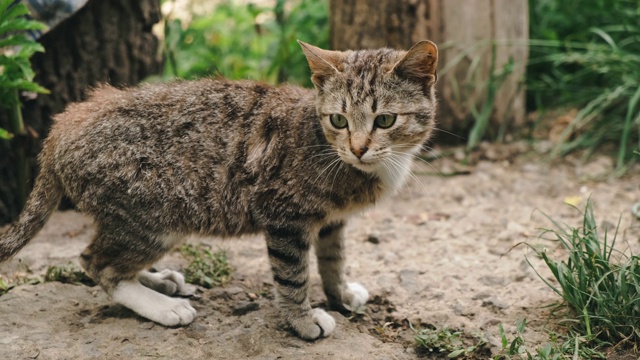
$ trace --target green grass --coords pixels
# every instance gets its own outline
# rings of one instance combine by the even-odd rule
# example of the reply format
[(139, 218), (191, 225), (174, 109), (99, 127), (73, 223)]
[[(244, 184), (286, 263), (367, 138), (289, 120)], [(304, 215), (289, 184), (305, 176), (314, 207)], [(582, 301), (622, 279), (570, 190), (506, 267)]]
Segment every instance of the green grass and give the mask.
[(550, 288), (562, 298), (564, 304), (569, 311), (569, 319), (567, 323), (570, 331), (582, 337), (581, 347), (590, 348), (599, 348), (603, 346), (630, 347), (635, 353), (640, 339), (640, 257), (631, 253), (618, 251), (615, 247), (619, 235), (617, 227), (613, 234), (604, 229), (604, 234), (600, 233), (594, 216), (592, 202), (588, 201), (584, 211), (582, 227), (577, 228), (569, 227), (551, 219), (556, 229), (544, 231), (544, 234), (552, 234), (566, 254), (566, 258), (552, 259), (546, 250), (536, 250), (557, 281), (557, 284), (540, 277)]
[(493, 356), (492, 360), (574, 360), (581, 359), (605, 359), (605, 355), (596, 348), (586, 346), (584, 338), (573, 332), (568, 335), (559, 335), (553, 332), (549, 332), (549, 341), (541, 345), (534, 348), (530, 347), (525, 339), (526, 325), (526, 319), (521, 320), (516, 320), (516, 334), (511, 340), (507, 335), (502, 324), (499, 324), (499, 332), (501, 343), (501, 349), (500, 353)]
[(587, 149), (587, 155), (605, 143), (617, 144), (617, 171), (624, 170), (628, 163), (635, 160), (631, 153), (640, 149), (640, 133), (634, 129), (640, 129), (640, 26), (637, 20), (640, 16), (640, 3), (634, 0), (530, 0), (530, 60), (527, 71), (528, 104), (534, 109), (542, 111), (559, 107), (575, 107), (581, 110), (562, 134), (559, 142), (553, 151), (552, 155), (563, 155), (578, 149)]
[(232, 268), (228, 262), (225, 251), (219, 251), (214, 253), (209, 249), (201, 245), (196, 246), (188, 244), (181, 247), (180, 251), (183, 255), (190, 263), (184, 271), (185, 281), (192, 284), (202, 286), (206, 288), (223, 285), (231, 280)]

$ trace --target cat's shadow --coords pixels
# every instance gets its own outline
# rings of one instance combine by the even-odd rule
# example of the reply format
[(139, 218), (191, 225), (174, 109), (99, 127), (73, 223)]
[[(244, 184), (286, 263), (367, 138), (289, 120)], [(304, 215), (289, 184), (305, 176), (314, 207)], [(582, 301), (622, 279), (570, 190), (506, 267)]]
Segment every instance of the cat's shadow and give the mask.
[(145, 320), (133, 311), (119, 304), (114, 304), (112, 305), (107, 305), (103, 306), (92, 316), (91, 323), (99, 323), (109, 318), (120, 319), (132, 318), (136, 319)]

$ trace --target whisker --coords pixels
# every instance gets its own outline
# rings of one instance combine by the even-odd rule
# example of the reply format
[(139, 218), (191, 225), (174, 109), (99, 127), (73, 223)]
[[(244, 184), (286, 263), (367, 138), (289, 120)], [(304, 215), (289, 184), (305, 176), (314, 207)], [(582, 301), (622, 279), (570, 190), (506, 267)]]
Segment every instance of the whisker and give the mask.
[(333, 189), (333, 188), (336, 178), (340, 171), (344, 163), (344, 162), (341, 161), (337, 168), (336, 167), (336, 172), (333, 177), (331, 185), (331, 189)]
[[(418, 160), (423, 162), (428, 165), (440, 176), (444, 178), (444, 175), (432, 164), (424, 159), (419, 157), (416, 155), (411, 154), (412, 157)], [(402, 154), (403, 155), (407, 153), (402, 153), (392, 150), (390, 150), (391, 153), (397, 156), (398, 154)]]
[(333, 146), (328, 144), (316, 144), (318, 145), (313, 145), (298, 147), (294, 149), (299, 150), (300, 150), (312, 148), (317, 147), (322, 147), (333, 148)]
[(459, 139), (464, 140), (468, 140), (464, 137), (445, 130), (435, 127), (434, 126), (433, 130), (448, 134), (453, 136)]
[(318, 175), (314, 180), (313, 183), (314, 185), (322, 175), (323, 174), (336, 163), (341, 161), (340, 157), (336, 156), (336, 158), (327, 165)]
[[(407, 172), (409, 176), (410, 176), (419, 184), (422, 189), (422, 192), (426, 192), (426, 188), (424, 185), (415, 174), (413, 174), (411, 167), (411, 163), (404, 165), (406, 164), (393, 156), (400, 157), (398, 154), (391, 153), (389, 160), (395, 163), (405, 171)], [(409, 187), (409, 188), (411, 192), (411, 187)], [(405, 185), (408, 186), (408, 184)]]

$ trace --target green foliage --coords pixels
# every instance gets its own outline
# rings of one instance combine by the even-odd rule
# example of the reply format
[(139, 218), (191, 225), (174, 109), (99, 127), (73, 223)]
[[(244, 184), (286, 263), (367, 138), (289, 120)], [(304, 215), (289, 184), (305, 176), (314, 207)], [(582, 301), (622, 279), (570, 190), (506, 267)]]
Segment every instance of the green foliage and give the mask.
[(583, 224), (581, 228), (574, 228), (562, 225), (551, 219), (556, 229), (545, 231), (552, 233), (567, 254), (567, 259), (555, 260), (550, 258), (546, 251), (537, 251), (559, 284), (553, 284), (542, 277), (540, 278), (555, 292), (561, 296), (571, 313), (576, 319), (571, 329), (584, 337), (585, 346), (594, 347), (609, 344), (640, 344), (640, 257), (615, 250), (617, 231), (611, 237), (607, 232), (601, 237), (598, 231), (590, 200), (583, 214)]
[(77, 265), (71, 262), (63, 265), (55, 266), (48, 266), (44, 279), (45, 282), (58, 282), (72, 284), (85, 284), (93, 286), (95, 284), (91, 278)]
[(4, 129), (0, 128), (0, 139), (9, 140), (13, 138), (13, 134)]
[(208, 249), (200, 245), (196, 246), (188, 244), (181, 247), (181, 252), (190, 263), (188, 267), (184, 270), (185, 281), (189, 283), (202, 286), (206, 288), (211, 288), (215, 286), (223, 285), (231, 280), (232, 269), (228, 262), (225, 251), (220, 251), (213, 253)]
[(521, 320), (516, 320), (516, 334), (514, 338), (510, 340), (507, 335), (502, 324), (499, 324), (499, 331), (502, 349), (500, 353), (492, 357), (493, 360), (558, 360), (581, 359), (605, 359), (604, 355), (596, 350), (586, 346), (583, 339), (574, 333), (567, 339), (563, 341), (554, 333), (550, 333), (550, 341), (534, 349), (529, 349), (526, 342), (524, 334), (526, 330), (526, 319)]
[(593, 149), (606, 142), (615, 142), (619, 145), (618, 170), (633, 158), (631, 154), (640, 147), (639, 131), (631, 131), (632, 127), (640, 128), (640, 28), (638, 21), (640, 17), (640, 3), (635, 0), (530, 0), (530, 30), (531, 42), (527, 84), (529, 103), (540, 109), (563, 106), (574, 106), (582, 109), (564, 132), (554, 154), (560, 155), (579, 148)]
[(167, 19), (165, 25), (165, 51), (167, 59), (164, 76), (169, 77), (175, 76), (188, 79), (220, 74), (229, 79), (251, 79), (264, 81), (275, 84), (286, 81), (310, 86), (308, 65), (295, 39), (301, 39), (322, 47), (328, 47), (328, 2), (309, 0), (277, 0), (275, 7), (265, 7), (253, 4), (241, 5), (229, 0), (217, 4), (214, 11), (202, 16), (197, 16), (186, 26), (178, 19)]
[(28, 9), (24, 4), (19, 3), (9, 7), (13, 0), (0, 0), (0, 103), (4, 107), (8, 108), (16, 105), (18, 100), (12, 95), (16, 91), (29, 91), (41, 93), (49, 93), (45, 89), (33, 82), (34, 73), (28, 60), (34, 53), (44, 51), (43, 46), (26, 36), (23, 31), (47, 29), (45, 25), (39, 22), (25, 19), (23, 16), (28, 14)]
[(1, 276), (0, 277), (0, 296), (1, 296), (7, 293), (13, 288), (17, 285), (15, 284), (10, 282), (5, 279)]
[(479, 340), (475, 345), (467, 346), (462, 342), (463, 333), (459, 331), (453, 331), (446, 327), (440, 329), (430, 328), (415, 330), (411, 324), (409, 324), (411, 328), (415, 333), (414, 340), (419, 348), (429, 353), (447, 353), (447, 358), (456, 358), (471, 354), (485, 345), (485, 340)]

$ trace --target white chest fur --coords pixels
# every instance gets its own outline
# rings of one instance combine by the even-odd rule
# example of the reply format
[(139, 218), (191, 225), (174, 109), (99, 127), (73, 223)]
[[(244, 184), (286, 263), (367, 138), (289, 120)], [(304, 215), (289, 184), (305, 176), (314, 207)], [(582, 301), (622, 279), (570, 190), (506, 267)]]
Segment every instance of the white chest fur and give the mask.
[(392, 159), (385, 159), (381, 165), (376, 170), (376, 174), (382, 182), (385, 191), (385, 195), (394, 195), (404, 186), (410, 173), (412, 164), (412, 155), (409, 154), (395, 155)]

